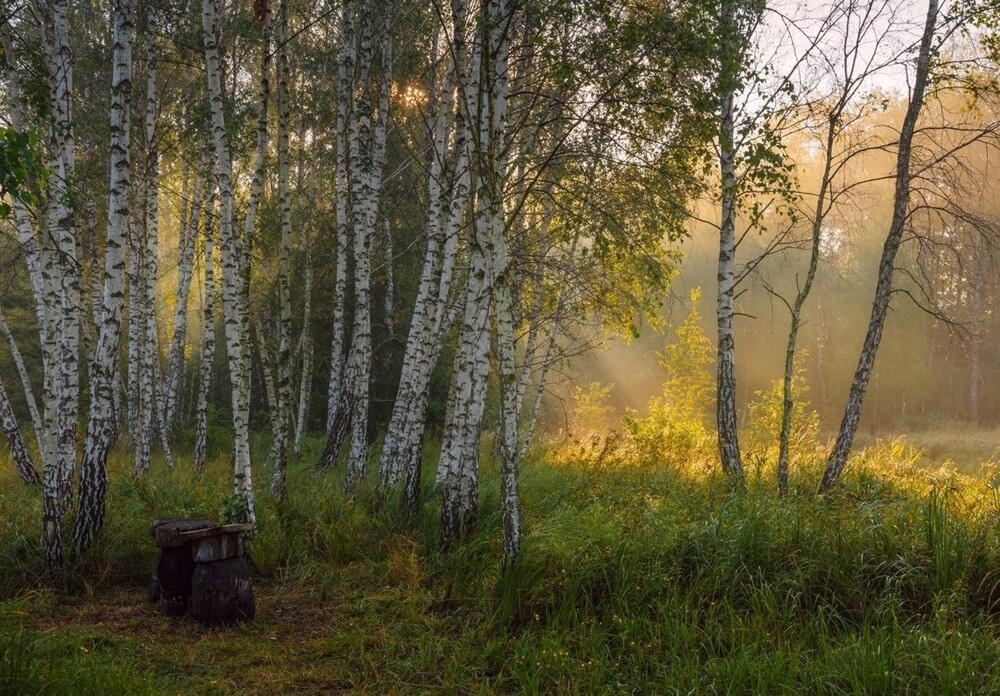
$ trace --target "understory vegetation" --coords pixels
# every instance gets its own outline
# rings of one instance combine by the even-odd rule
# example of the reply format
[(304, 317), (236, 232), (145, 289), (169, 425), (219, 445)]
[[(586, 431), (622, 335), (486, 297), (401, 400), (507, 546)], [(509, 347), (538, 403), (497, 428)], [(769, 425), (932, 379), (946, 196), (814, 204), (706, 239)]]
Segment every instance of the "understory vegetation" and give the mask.
[[(1000, 501), (994, 464), (959, 466), (903, 439), (874, 442), (858, 452), (840, 491), (819, 498), (814, 493), (823, 462), (821, 448), (793, 471), (790, 496), (776, 497), (768, 458), (748, 474), (746, 490), (734, 492), (710, 458), (668, 464), (635, 454), (635, 442), (623, 435), (537, 450), (524, 467), (525, 550), (514, 571), (501, 577), (497, 467), (485, 456), (480, 518), (469, 540), (445, 556), (437, 552), (438, 505), (426, 505), (419, 519), (409, 519), (394, 504), (379, 505), (372, 480), (352, 503), (338, 495), (341, 474), (319, 476), (308, 465), (323, 442), (308, 441), (301, 465), (290, 467), (287, 503), (260, 495), (259, 533), (250, 544), (258, 607), (256, 622), (225, 630), (207, 630), (190, 621), (163, 618), (145, 596), (156, 553), (149, 532), (153, 518), (223, 515), (230, 468), (221, 456), (197, 476), (181, 443), (173, 471), (157, 464), (144, 479), (127, 475), (132, 462), (123, 450), (114, 457), (106, 542), (69, 566), (59, 591), (47, 579), (36, 530), (37, 492), (17, 484), (10, 466), (0, 466), (0, 694), (477, 693), (991, 693), (1000, 689), (1000, 546)], [(423, 495), (433, 502), (433, 481), (426, 479)], [(931, 433), (929, 441), (948, 440), (947, 434)]]

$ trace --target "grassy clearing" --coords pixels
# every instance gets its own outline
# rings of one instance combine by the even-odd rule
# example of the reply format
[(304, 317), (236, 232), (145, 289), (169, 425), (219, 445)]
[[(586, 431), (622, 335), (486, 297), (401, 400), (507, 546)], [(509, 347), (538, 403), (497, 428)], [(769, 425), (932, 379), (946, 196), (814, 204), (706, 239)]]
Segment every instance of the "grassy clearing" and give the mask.
[(216, 460), (203, 478), (192, 475), (183, 456), (173, 473), (158, 467), (147, 479), (132, 481), (124, 454), (115, 459), (106, 542), (65, 575), (66, 592), (49, 590), (39, 558), (37, 495), (20, 487), (6, 462), (0, 469), (0, 694), (547, 693), (889, 693), (963, 694), (1000, 692), (1000, 634), (1000, 509), (991, 465), (975, 472), (931, 465), (906, 441), (872, 444), (858, 453), (841, 492), (821, 500), (812, 495), (820, 462), (802, 464), (787, 499), (776, 498), (767, 465), (751, 471), (748, 491), (733, 495), (708, 465), (631, 464), (602, 448), (540, 455), (524, 466), (525, 556), (515, 574), (500, 577), (496, 472), (486, 463), (481, 520), (471, 540), (446, 558), (435, 551), (437, 509), (431, 504), (418, 520), (405, 520), (391, 504), (377, 509), (369, 491), (352, 504), (340, 499), (338, 476), (318, 477), (303, 463), (290, 471), (290, 503), (279, 509), (260, 489), (260, 533), (252, 543), (259, 618), (248, 626), (217, 631), (160, 616), (144, 597), (155, 554), (148, 531), (153, 517), (218, 514), (228, 486), (226, 462)]

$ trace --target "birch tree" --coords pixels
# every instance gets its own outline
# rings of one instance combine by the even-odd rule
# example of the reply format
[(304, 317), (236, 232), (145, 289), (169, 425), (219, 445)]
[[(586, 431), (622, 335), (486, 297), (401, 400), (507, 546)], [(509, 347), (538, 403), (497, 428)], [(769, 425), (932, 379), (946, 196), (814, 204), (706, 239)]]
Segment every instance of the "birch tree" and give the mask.
[(26, 484), (33, 487), (40, 487), (43, 482), (26, 447), (22, 436), (12, 407), (4, 385), (0, 381), (0, 427), (3, 431), (13, 463), (20, 479)]
[[(47, 182), (44, 230), (37, 237), (31, 233), (28, 261), (29, 273), (37, 271), (44, 315), (40, 317), (44, 378), (43, 389), (45, 444), (43, 455), (43, 505), (46, 560), (51, 570), (62, 565), (62, 514), (72, 503), (72, 483), (76, 454), (76, 434), (79, 397), (80, 275), (75, 225), (70, 193), (74, 181), (75, 161), (75, 141), (73, 125), (73, 72), (69, 33), (68, 3), (64, 0), (38, 2), (38, 15), (41, 25), (42, 45), (49, 97), (49, 172)], [(40, 240), (37, 267), (32, 259), (36, 240)]]
[[(431, 144), (427, 168), (427, 210), (425, 224), (426, 245), (418, 289), (404, 355), (400, 381), (383, 448), (380, 465), (380, 486), (384, 491), (395, 486), (405, 477), (407, 506), (412, 510), (416, 507), (420, 476), (420, 449), (426, 424), (426, 412), (432, 372), (442, 348), (446, 329), (445, 312), (455, 273), (460, 229), (469, 203), (471, 138), (464, 108), (452, 108), (455, 79), (463, 79), (468, 68), (466, 64), (464, 3), (453, 3), (453, 15), (450, 32), (440, 31), (435, 39), (434, 61), (443, 63), (443, 69), (434, 71), (429, 91), (431, 111), (427, 122), (428, 138)], [(454, 135), (452, 151), (447, 150), (452, 131)], [(450, 34), (451, 46), (442, 46)]]
[(204, 470), (207, 454), (208, 414), (208, 405), (215, 349), (216, 295), (215, 227), (217, 194), (214, 181), (210, 179), (210, 185), (206, 185), (205, 190), (211, 190), (210, 198), (205, 210), (205, 227), (203, 241), (203, 254), (202, 341), (197, 394), (196, 399), (196, 429), (194, 453), (194, 469), (200, 472)]
[[(200, 204), (205, 181), (200, 170), (195, 169), (193, 195), (189, 213), (185, 215), (182, 207), (180, 243), (178, 266), (178, 275), (172, 337), (169, 345), (166, 376), (163, 423), (165, 427), (169, 427), (175, 420), (180, 396), (184, 366), (184, 356), (187, 333), (188, 300), (193, 276), (194, 259), (201, 214)], [(182, 206), (186, 204), (186, 192), (182, 190)]]
[(305, 431), (312, 383), (314, 350), (311, 328), (312, 310), (313, 276), (312, 260), (310, 248), (311, 238), (306, 240), (303, 317), (303, 326), (300, 341), (302, 359), (298, 396), (297, 415), (295, 421), (294, 444), (294, 456), (301, 457), (303, 436)]
[[(849, 142), (844, 137), (844, 132), (870, 113), (876, 101), (862, 94), (872, 79), (900, 60), (899, 50), (893, 40), (895, 5), (887, 0), (867, 1), (848, 0), (830, 7), (823, 24), (835, 28), (812, 62), (817, 64), (818, 72), (804, 75), (799, 79), (820, 82), (825, 75), (836, 88), (830, 93), (808, 103), (809, 125), (815, 128), (820, 154), (820, 174), (813, 207), (803, 213), (809, 227), (809, 259), (804, 277), (790, 303), (784, 300), (789, 312), (789, 326), (782, 382), (782, 406), (777, 474), (779, 492), (787, 493), (794, 400), (793, 388), (798, 337), (803, 321), (803, 314), (819, 269), (824, 229), (830, 214), (849, 191), (851, 184), (838, 185), (837, 181), (856, 156), (872, 145), (866, 138)], [(865, 55), (867, 45), (884, 46)]]
[(166, 409), (161, 408), (164, 381), (161, 373), (158, 323), (157, 318), (157, 282), (159, 274), (159, 224), (160, 136), (157, 126), (159, 107), (155, 10), (147, 7), (145, 35), (146, 50), (145, 59), (146, 77), (145, 124), (146, 146), (145, 170), (142, 183), (144, 204), (142, 221), (133, 227), (133, 233), (141, 234), (140, 240), (132, 242), (132, 250), (139, 258), (136, 268), (138, 277), (129, 298), (138, 328), (134, 338), (139, 342), (135, 377), (138, 383), (136, 435), (136, 456), (133, 469), (135, 475), (142, 475), (149, 469), (151, 441), (158, 434), (167, 465), (173, 467), (172, 456), (167, 438), (167, 428), (163, 418)]
[(286, 474), (292, 414), (291, 304), (289, 282), (292, 228), (289, 151), (289, 94), (290, 70), (287, 50), (288, 32), (288, 15), (287, 0), (281, 0), (279, 4), (277, 63), (277, 129), (278, 151), (278, 188), (280, 219), (280, 247), (278, 285), (279, 307), (279, 330), (277, 404), (278, 424), (275, 466), (271, 484), (271, 494), (284, 501), (286, 494)]
[(125, 283), (125, 256), (129, 211), (129, 193), (131, 181), (131, 127), (132, 55), (134, 0), (117, 0), (115, 5), (113, 35), (113, 64), (111, 94), (111, 174), (104, 273), (103, 308), (98, 339), (90, 371), (90, 403), (80, 478), (80, 492), (74, 539), (77, 550), (82, 551), (90, 547), (103, 528), (106, 495), (108, 486), (107, 457), (118, 436), (117, 424), (114, 413), (114, 392), (118, 370)]
[[(381, 32), (381, 60), (379, 80), (373, 79), (374, 48), (371, 3), (366, 0), (355, 6), (345, 3), (342, 40), (352, 46), (342, 46), (340, 79), (347, 80), (338, 87), (338, 129), (340, 125), (340, 109), (344, 109), (346, 133), (338, 138), (338, 147), (346, 143), (346, 153), (338, 155), (338, 194), (349, 189), (351, 211), (350, 222), (354, 268), (354, 311), (351, 340), (346, 369), (339, 395), (328, 404), (328, 438), (319, 465), (328, 469), (335, 462), (349, 425), (350, 443), (344, 489), (351, 496), (365, 474), (368, 452), (369, 401), (372, 343), (371, 272), (386, 152), (386, 134), (392, 61), (391, 30), (394, 10), (392, 3), (385, 3)], [(338, 237), (338, 287), (341, 281), (339, 274), (342, 253), (341, 220), (348, 221), (339, 199), (337, 205)], [(357, 101), (351, 97), (350, 71), (356, 61), (357, 78)], [(338, 341), (338, 313), (335, 305), (334, 326), (334, 344)], [(338, 361), (335, 344), (331, 364), (335, 367)], [(348, 178), (341, 182), (340, 175), (342, 165)], [(377, 93), (377, 106), (373, 97), (373, 82)], [(331, 388), (336, 380), (331, 371)]]
[(918, 52), (908, 106), (901, 126), (897, 150), (894, 199), (891, 219), (878, 268), (877, 280), (869, 323), (847, 400), (842, 421), (820, 485), (820, 492), (828, 492), (837, 484), (845, 466), (860, 419), (862, 403), (870, 380), (876, 355), (881, 339), (892, 293), (896, 254), (899, 250), (908, 216), (911, 179), (910, 164), (913, 138), (923, 103), (929, 77), (939, 12), (938, 0), (929, 0)]
[[(508, 0), (490, 0), (487, 11), (491, 60), (489, 110), (480, 118), (482, 124), (488, 124), (488, 131), (481, 125), (480, 166), (485, 171), (481, 174), (480, 205), (484, 205), (483, 225), (488, 225), (491, 237), (491, 270), (495, 287), (495, 309), (501, 397), (501, 503), (503, 515), (503, 562), (506, 567), (512, 565), (520, 555), (521, 532), (518, 462), (518, 376), (515, 363), (515, 334), (513, 296), (514, 273), (509, 261), (505, 232), (503, 199), (507, 159), (506, 154), (508, 79), (510, 64), (510, 32), (513, 4)], [(490, 158), (483, 162), (483, 151)]]
[(43, 429), (41, 415), (38, 408), (29, 374), (25, 365), (23, 357), (6, 320), (0, 311), (0, 333), (3, 333), (8, 343), (13, 361), (17, 370), (30, 416), (39, 452), (43, 452)]
[(736, 480), (743, 479), (743, 468), (739, 444), (736, 405), (735, 356), (733, 324), (736, 277), (736, 224), (738, 187), (737, 166), (736, 99), (747, 69), (746, 62), (749, 42), (763, 12), (763, 3), (755, 1), (747, 3), (736, 0), (723, 0), (721, 4), (719, 73), (716, 88), (719, 101), (719, 135), (718, 158), (721, 185), (720, 196), (721, 212), (718, 267), (717, 324), (717, 423), (722, 469)]
[[(225, 331), (232, 389), (234, 493), (243, 503), (246, 522), (255, 522), (249, 440), (250, 373), (249, 318), (247, 286), (248, 243), (254, 226), (257, 202), (262, 186), (262, 174), (267, 135), (267, 116), (268, 72), (264, 69), (261, 79), (261, 113), (258, 123), (257, 153), (248, 206), (242, 235), (236, 233), (232, 160), (224, 108), (219, 49), (219, 16), (214, 0), (202, 0), (203, 35), (208, 95), (213, 139), (218, 170), (219, 204), (219, 231), (222, 271), (222, 292), (225, 320)], [(266, 69), (270, 54), (270, 7), (268, 2), (263, 2), (257, 18), (264, 34), (263, 49)]]
[[(441, 545), (447, 548), (470, 530), (478, 512), (478, 490), (479, 448), (489, 367), (491, 286), (492, 234), (489, 203), (482, 198), (490, 184), (481, 182), (482, 172), (477, 170), (475, 221), (469, 235), (469, 269), (465, 289), (457, 350), (448, 398), (444, 433), (437, 477), (442, 502), (441, 515)], [(488, 98), (484, 96), (482, 81), (484, 74), (493, 79), (488, 42), (490, 27), (484, 5), (473, 35), (471, 66), (464, 82), (458, 84), (460, 105), (480, 124), (475, 136), (476, 165), (489, 167), (488, 151), (482, 147), (488, 144), (491, 125)]]
[(334, 451), (320, 458), (320, 467), (327, 468), (333, 467), (344, 435), (334, 432), (338, 422), (345, 421), (344, 387), (346, 350), (345, 307), (347, 288), (347, 262), (350, 232), (349, 221), (354, 215), (348, 174), (351, 160), (349, 146), (349, 119), (354, 110), (354, 79), (356, 51), (355, 12), (355, 0), (344, 0), (339, 17), (340, 50), (338, 60), (336, 108), (336, 154), (335, 177), (336, 253), (332, 324), (331, 351), (326, 423), (326, 434)]

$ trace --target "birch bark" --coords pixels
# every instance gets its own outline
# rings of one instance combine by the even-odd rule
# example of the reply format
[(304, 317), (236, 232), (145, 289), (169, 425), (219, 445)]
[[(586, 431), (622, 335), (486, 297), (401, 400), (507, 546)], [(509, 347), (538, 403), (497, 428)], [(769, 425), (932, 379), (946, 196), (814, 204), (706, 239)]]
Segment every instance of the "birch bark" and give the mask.
[[(328, 438), (332, 436), (339, 413), (345, 408), (344, 398), (345, 358), (345, 306), (347, 287), (347, 261), (350, 233), (349, 221), (353, 214), (349, 181), (350, 157), (348, 120), (354, 109), (354, 94), (353, 85), (355, 66), (355, 0), (344, 0), (339, 21), (341, 42), (338, 69), (336, 136), (337, 148), (335, 173), (336, 191), (336, 257), (332, 323), (330, 375), (328, 391), (326, 430)], [(321, 468), (331, 468), (339, 451), (339, 442), (332, 457), (323, 457), (320, 461)]]
[(206, 209), (205, 229), (203, 243), (203, 331), (198, 388), (196, 403), (196, 431), (194, 457), (195, 470), (201, 473), (204, 469), (207, 455), (208, 404), (215, 348), (215, 297), (216, 293), (214, 245), (215, 227), (213, 222), (217, 199), (214, 181), (207, 189), (211, 188), (211, 199)]
[(21, 382), (29, 412), (38, 447), (39, 452), (43, 452), (43, 435), (41, 415), (38, 408), (30, 378), (21, 353), (14, 337), (1, 311), (0, 313), (0, 330), (8, 342), (13, 360)]
[(513, 297), (514, 271), (509, 263), (503, 205), (507, 163), (506, 148), (508, 81), (510, 54), (509, 30), (512, 25), (512, 6), (510, 0), (489, 0), (487, 7), (487, 20), (489, 28), (490, 65), (489, 110), (480, 122), (487, 125), (488, 131), (480, 130), (483, 137), (480, 164), (489, 170), (481, 176), (480, 195), (483, 212), (482, 221), (491, 236), (491, 283), (494, 287), (494, 299), (501, 398), (500, 448), (501, 502), (503, 521), (503, 567), (508, 568), (516, 562), (520, 554), (521, 532), (521, 514), (519, 494), (518, 427), (518, 374), (516, 369), (514, 304)]
[(879, 346), (892, 294), (896, 255), (900, 246), (908, 216), (911, 181), (910, 163), (913, 137), (921, 110), (928, 81), (939, 7), (938, 0), (929, 0), (925, 22), (916, 64), (916, 70), (908, 107), (902, 124), (897, 151), (894, 200), (892, 217), (879, 265), (871, 316), (838, 434), (820, 485), (820, 492), (827, 492), (837, 485), (846, 463), (860, 419), (863, 401), (871, 376), (877, 351)]
[(354, 314), (350, 352), (348, 360), (350, 400), (351, 443), (348, 455), (344, 486), (346, 495), (352, 495), (365, 473), (367, 458), (368, 393), (371, 357), (371, 263), (378, 192), (374, 180), (376, 163), (374, 159), (377, 134), (373, 134), (373, 111), (371, 91), (371, 66), (373, 58), (371, 3), (366, 0), (361, 0), (358, 7), (359, 41), (358, 62), (360, 93), (356, 109), (352, 114), (350, 146), (351, 160), (352, 198), (355, 202), (355, 215), (353, 229), (354, 287)]
[[(336, 460), (343, 438), (349, 429), (351, 435), (345, 479), (345, 492), (351, 496), (367, 470), (369, 390), (372, 354), (371, 331), (371, 270), (386, 148), (386, 133), (391, 73), (391, 25), (393, 14), (392, 2), (385, 5), (381, 42), (381, 77), (379, 85), (377, 118), (373, 107), (372, 92), (373, 33), (371, 3), (366, 0), (355, 6), (345, 5), (345, 15), (342, 19), (343, 39), (340, 76), (342, 80), (338, 105), (344, 112), (346, 131), (339, 144), (346, 145), (346, 162), (338, 155), (338, 194), (349, 189), (354, 263), (354, 314), (346, 374), (337, 397), (334, 388), (337, 376), (331, 371), (331, 389), (328, 404), (328, 442), (319, 461), (320, 468), (330, 468)], [(349, 74), (355, 63), (354, 33), (358, 36), (357, 57), (357, 105), (352, 101)], [(330, 364), (337, 366), (338, 316), (335, 308), (334, 354)], [(338, 199), (338, 236), (341, 228), (341, 205)], [(339, 177), (342, 164), (346, 175), (343, 181)]]
[(487, 202), (483, 197), (487, 184), (482, 183), (485, 134), (490, 128), (489, 112), (490, 100), (484, 96), (480, 73), (489, 72), (488, 49), (483, 39), (488, 26), (482, 17), (475, 35), (471, 67), (464, 80), (459, 80), (460, 103), (470, 116), (479, 119), (479, 132), (474, 147), (478, 169), (475, 221), (469, 240), (469, 272), (466, 284), (458, 348), (453, 369), (437, 482), (442, 497), (441, 546), (447, 548), (471, 528), (478, 512), (478, 477), (479, 447), (489, 364), (489, 319), (492, 290), (490, 286), (492, 251), (492, 233)]
[(288, 36), (288, 15), (287, 0), (281, 0), (279, 6), (279, 18), (277, 60), (277, 96), (278, 188), (281, 237), (278, 280), (279, 308), (278, 386), (277, 403), (278, 424), (276, 457), (270, 493), (283, 502), (286, 496), (286, 473), (291, 421), (292, 377), (291, 334), (291, 304), (289, 283), (291, 244), (291, 203), (289, 149), (289, 88), (290, 76), (289, 61), (286, 47)]
[[(426, 244), (418, 289), (406, 345), (399, 384), (380, 460), (379, 485), (383, 493), (398, 483), (406, 469), (407, 439), (412, 428), (409, 424), (417, 416), (414, 412), (416, 395), (416, 371), (422, 366), (427, 334), (430, 330), (440, 277), (442, 256), (442, 224), (444, 175), (450, 108), (449, 69), (446, 64), (444, 76), (440, 77), (434, 71), (428, 92), (431, 97), (428, 133), (431, 146), (427, 166), (427, 215), (425, 223)], [(442, 59), (438, 44), (446, 40), (443, 30), (436, 35), (431, 58), (436, 65)]]
[[(721, 115), (719, 138), (719, 158), (721, 177), (721, 216), (718, 264), (717, 331), (717, 422), (721, 463), (724, 472), (738, 482), (744, 478), (738, 436), (736, 401), (734, 331), (735, 256), (736, 252), (735, 224), (737, 196), (734, 107), (736, 75), (723, 74), (720, 81)], [(735, 32), (737, 4), (735, 0), (727, 0), (722, 4), (724, 31)]]
[(74, 543), (79, 552), (90, 547), (101, 532), (103, 527), (108, 480), (106, 467), (108, 455), (118, 436), (114, 404), (115, 376), (119, 368), (118, 364), (124, 297), (126, 235), (129, 217), (129, 193), (131, 182), (131, 108), (133, 24), (135, 0), (116, 0), (114, 15), (112, 83), (111, 88), (111, 174), (103, 287), (103, 307), (97, 343), (90, 372), (90, 404), (80, 478), (79, 510), (76, 521)]
[(46, 560), (50, 570), (62, 564), (62, 514), (72, 503), (72, 480), (76, 454), (76, 436), (79, 395), (80, 268), (77, 256), (76, 233), (70, 193), (75, 167), (75, 142), (73, 132), (73, 75), (67, 0), (39, 0), (37, 7), (42, 30), (43, 50), (48, 81), (50, 114), (49, 141), (50, 157), (44, 234), (40, 254), (39, 272), (45, 307), (43, 338), (44, 387), (43, 391), (45, 443), (43, 454), (43, 505)]
[(311, 327), (313, 272), (311, 254), (309, 247), (311, 240), (307, 239), (307, 246), (305, 264), (303, 323), (301, 339), (302, 362), (297, 415), (294, 439), (294, 455), (300, 458), (302, 450), (302, 442), (307, 417), (312, 377), (314, 351)]
[(134, 473), (139, 476), (148, 470), (150, 446), (154, 435), (159, 435), (165, 458), (171, 468), (173, 463), (160, 408), (163, 382), (160, 372), (160, 355), (156, 305), (159, 249), (158, 239), (159, 205), (159, 135), (157, 130), (158, 104), (156, 37), (155, 15), (150, 11), (146, 19), (146, 101), (145, 106), (146, 170), (144, 179), (145, 195), (145, 215), (143, 225), (142, 253), (140, 267), (141, 281), (138, 288), (142, 306), (141, 319), (138, 377), (139, 383), (139, 421), (140, 435), (139, 454), (134, 465)]
[(128, 335), (126, 381), (126, 404), (128, 428), (134, 448), (139, 447), (143, 431), (140, 421), (140, 372), (143, 329), (144, 325), (142, 296), (143, 290), (143, 268), (144, 246), (142, 240), (141, 223), (136, 219), (137, 211), (133, 211), (129, 219), (128, 273), (127, 278), (128, 310)]
[(824, 163), (811, 227), (810, 242), (810, 258), (805, 278), (792, 304), (782, 383), (782, 410), (779, 437), (779, 452), (777, 478), (779, 492), (783, 495), (788, 493), (788, 483), (791, 433), (794, 407), (793, 385), (798, 334), (801, 327), (803, 310), (814, 284), (818, 268), (823, 222), (829, 207), (828, 195), (834, 156), (834, 149), (843, 109), (846, 105), (846, 94), (830, 113), (825, 141)]
[(3, 431), (11, 457), (18, 475), (25, 484), (34, 487), (41, 487), (42, 480), (26, 447), (7, 393), (2, 381), (0, 381), (0, 427)]
[(261, 317), (262, 312), (258, 309), (253, 315), (253, 321), (254, 335), (260, 360), (260, 369), (265, 388), (268, 405), (268, 412), (272, 438), (272, 442), (267, 461), (271, 463), (275, 462), (280, 439), (279, 407), (275, 377), (275, 363)]
[[(182, 214), (180, 257), (178, 261), (178, 278), (172, 336), (168, 353), (164, 418), (164, 426), (169, 429), (175, 421), (182, 383), (184, 367), (184, 354), (187, 332), (187, 323), (188, 301), (193, 274), (194, 258), (201, 211), (197, 204), (201, 199), (204, 182), (201, 172), (196, 171), (195, 176), (192, 204), (188, 215)], [(186, 204), (186, 195), (182, 192), (182, 199)]]
[[(266, 99), (262, 98), (262, 128), (258, 128), (258, 166), (251, 188), (251, 198), (242, 238), (235, 233), (233, 171), (224, 112), (219, 51), (219, 19), (214, 0), (202, 0), (203, 32), (207, 82), (213, 137), (217, 159), (220, 208), (220, 230), (223, 301), (225, 312), (225, 330), (232, 387), (234, 492), (243, 502), (245, 522), (255, 522), (255, 516), (249, 443), (249, 362), (247, 294), (245, 263), (249, 257), (246, 249), (248, 238), (247, 229), (253, 230), (253, 219), (260, 190), (259, 178), (264, 156), (261, 141), (266, 141)], [(268, 3), (265, 2), (264, 22), (265, 30), (264, 56), (269, 55), (269, 33), (270, 15)], [(262, 97), (266, 95), (266, 71), (261, 80)]]
[[(465, 108), (451, 109), (456, 81), (465, 82), (467, 75), (465, 40), (465, 3), (455, 3), (453, 9), (451, 46), (441, 46), (441, 53), (451, 58), (437, 84), (430, 89), (436, 110), (427, 127), (432, 145), (428, 169), (428, 210), (425, 225), (427, 241), (418, 292), (404, 355), (400, 382), (383, 449), (380, 467), (380, 485), (383, 491), (393, 487), (405, 476), (405, 499), (411, 512), (417, 508), (421, 475), (421, 445), (425, 428), (431, 375), (439, 357), (449, 322), (445, 322), (446, 305), (452, 285), (460, 231), (468, 206), (471, 183), (470, 160), (471, 137)], [(453, 156), (449, 156), (447, 149), (450, 132), (454, 132)], [(447, 32), (441, 31), (437, 40), (441, 45), (447, 41)], [(455, 179), (449, 187), (449, 174)]]
[(395, 330), (394, 305), (394, 275), (393, 264), (394, 258), (392, 235), (388, 219), (384, 219), (382, 235), (383, 243), (383, 269), (384, 285), (383, 306), (384, 322), (389, 337), (394, 336)]

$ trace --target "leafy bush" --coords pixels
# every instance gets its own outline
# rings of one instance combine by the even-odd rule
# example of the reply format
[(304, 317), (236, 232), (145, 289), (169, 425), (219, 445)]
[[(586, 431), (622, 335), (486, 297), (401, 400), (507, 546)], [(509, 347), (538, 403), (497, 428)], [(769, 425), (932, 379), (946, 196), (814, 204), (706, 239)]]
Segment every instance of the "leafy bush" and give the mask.
[[(774, 463), (777, 459), (783, 411), (783, 380), (775, 380), (769, 389), (756, 392), (753, 400), (746, 405), (745, 425), (741, 433), (740, 443), (748, 459)], [(809, 391), (803, 373), (797, 370), (792, 381), (793, 408), (789, 444), (789, 454), (793, 462), (816, 454), (819, 431), (819, 415), (804, 398)]]
[(641, 416), (635, 411), (628, 412), (623, 421), (623, 431), (632, 448), (631, 456), (640, 461), (677, 464), (712, 456), (714, 437), (707, 425), (713, 390), (711, 367), (714, 349), (701, 328), (699, 307), (701, 292), (697, 287), (691, 292), (689, 313), (675, 331), (675, 340), (668, 344), (664, 353), (660, 355), (660, 363), (667, 373), (662, 396), (655, 397), (649, 402), (647, 416)]

